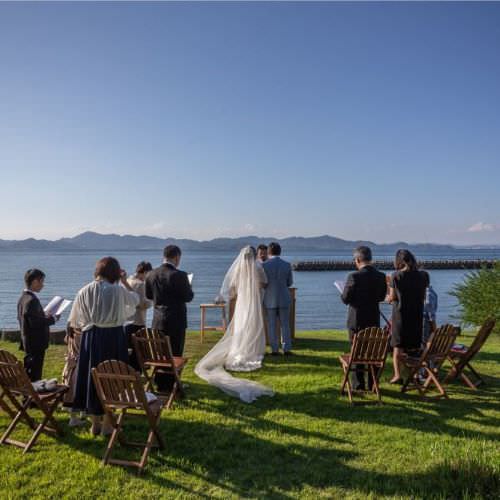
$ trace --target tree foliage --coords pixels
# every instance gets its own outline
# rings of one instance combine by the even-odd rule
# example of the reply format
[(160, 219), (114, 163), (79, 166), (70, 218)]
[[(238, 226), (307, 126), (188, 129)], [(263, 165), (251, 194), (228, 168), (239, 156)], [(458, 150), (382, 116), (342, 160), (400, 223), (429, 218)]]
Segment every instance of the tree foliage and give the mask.
[(458, 301), (460, 309), (459, 312), (459, 317), (465, 324), (477, 326), (481, 325), (487, 318), (494, 318), (497, 322), (495, 329), (496, 332), (500, 332), (500, 261), (497, 261), (494, 267), (489, 269), (485, 268), (466, 274), (463, 282), (455, 286), (451, 293)]

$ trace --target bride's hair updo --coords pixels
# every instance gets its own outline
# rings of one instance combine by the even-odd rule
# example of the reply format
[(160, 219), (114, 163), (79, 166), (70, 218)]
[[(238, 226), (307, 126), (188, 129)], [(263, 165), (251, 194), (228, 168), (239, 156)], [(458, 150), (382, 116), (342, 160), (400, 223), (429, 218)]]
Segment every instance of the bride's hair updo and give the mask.
[(246, 260), (251, 260), (251, 259), (255, 260), (257, 255), (256, 249), (252, 246), (246, 246), (244, 250), (244, 254), (243, 254)]

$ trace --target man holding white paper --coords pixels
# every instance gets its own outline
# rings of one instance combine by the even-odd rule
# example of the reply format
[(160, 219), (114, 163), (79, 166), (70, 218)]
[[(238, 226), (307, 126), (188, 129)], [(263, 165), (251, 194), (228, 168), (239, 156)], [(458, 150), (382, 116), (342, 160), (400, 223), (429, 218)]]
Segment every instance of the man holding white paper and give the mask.
[(43, 365), (46, 348), (48, 348), (50, 327), (59, 319), (59, 315), (46, 313), (42, 307), (37, 295), (43, 288), (44, 284), (45, 275), (40, 269), (30, 269), (25, 274), (24, 278), (26, 287), (23, 292), (18, 302), (18, 318), (21, 334), (21, 344), (20, 348), (25, 351), (24, 366), (31, 381), (36, 381), (42, 378)]
[[(384, 300), (387, 289), (385, 275), (372, 265), (372, 252), (368, 246), (359, 246), (354, 251), (354, 260), (357, 270), (349, 275), (344, 286), (340, 281), (334, 284), (341, 291), (341, 298), (344, 303), (349, 306), (347, 324), (351, 343), (355, 334), (364, 328), (380, 326), (380, 317), (379, 302)], [(352, 381), (355, 390), (365, 390), (364, 365), (357, 365)], [(368, 380), (368, 388), (371, 389), (372, 383), (370, 374)]]
[[(187, 325), (187, 312), (186, 303), (191, 302), (194, 296), (191, 284), (192, 280), (187, 273), (178, 269), (181, 259), (181, 249), (175, 245), (168, 245), (164, 250), (164, 263), (147, 274), (145, 284), (145, 292), (146, 298), (154, 302), (154, 310), (152, 328), (158, 330), (160, 334), (169, 337), (174, 356), (183, 356), (185, 337)], [(160, 391), (169, 389), (174, 381), (173, 376), (166, 374), (157, 374), (155, 379)]]

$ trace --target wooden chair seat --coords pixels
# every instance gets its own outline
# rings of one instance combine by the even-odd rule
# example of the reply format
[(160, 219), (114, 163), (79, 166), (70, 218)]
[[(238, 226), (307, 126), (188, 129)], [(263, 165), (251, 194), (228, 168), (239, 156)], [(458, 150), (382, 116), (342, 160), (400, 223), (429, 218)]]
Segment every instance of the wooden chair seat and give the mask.
[[(4, 403), (7, 398), (14, 408), (10, 415), (12, 420), (5, 432), (0, 438), (0, 444), (14, 445), (23, 449), (23, 453), (27, 453), (34, 445), (42, 432), (52, 434), (63, 435), (62, 430), (52, 415), (70, 387), (63, 385), (57, 385), (53, 391), (41, 393), (36, 392), (21, 362), (13, 354), (0, 349), (0, 386), (3, 392), (2, 396)], [(26, 423), (34, 432), (27, 443), (9, 437), (20, 422)], [(41, 411), (43, 416), (42, 421), (36, 426), (35, 419), (28, 413), (32, 409), (37, 409)]]
[[(158, 427), (162, 411), (166, 404), (168, 399), (159, 397), (154, 401), (148, 402), (140, 374), (130, 366), (120, 361), (111, 360), (100, 363), (97, 367), (92, 369), (92, 375), (98, 396), (105, 412), (109, 419), (113, 428), (103, 459), (103, 464), (112, 464), (126, 466), (137, 467), (140, 473), (144, 469), (150, 452), (153, 447), (164, 448), (164, 443)], [(148, 421), (149, 429), (146, 442), (140, 443), (128, 441), (124, 438), (124, 423), (125, 417), (142, 417)], [(112, 451), (117, 442), (125, 446), (136, 446), (142, 448), (141, 460), (135, 461), (111, 458)]]
[[(172, 367), (172, 363), (167, 361), (148, 361), (144, 363), (144, 365), (149, 367), (153, 367), (155, 366), (165, 368), (170, 368)], [(173, 357), (173, 366), (178, 369), (180, 368), (184, 368), (188, 361), (188, 358), (180, 357)]]
[[(464, 350), (460, 351), (455, 351), (451, 349), (448, 354), (447, 358), (451, 365), (451, 368), (443, 381), (446, 384), (458, 378), (471, 389), (476, 390), (479, 385), (484, 384), (484, 380), (476, 370), (472, 367), (471, 362), (480, 351), (486, 341), (491, 334), (497, 322), (493, 319), (488, 319), (481, 327), (470, 346)], [(466, 368), (469, 373), (465, 374)]]
[(341, 394), (345, 394), (345, 388), (347, 388), (350, 403), (353, 403), (352, 394), (355, 392), (352, 387), (349, 378), (350, 372), (356, 370), (358, 364), (365, 365), (365, 369), (371, 375), (373, 382), (373, 390), (377, 395), (378, 402), (381, 403), (381, 395), (379, 385), (379, 379), (385, 365), (390, 337), (388, 331), (377, 327), (373, 327), (362, 330), (355, 334), (352, 344), (350, 353), (342, 354), (339, 358), (344, 374), (341, 389)]
[[(431, 335), (424, 349), (419, 357), (409, 356), (403, 356), (400, 361), (406, 366), (409, 371), (408, 376), (402, 386), (400, 391), (405, 392), (411, 389), (417, 389), (421, 396), (425, 396), (432, 386), (436, 387), (439, 393), (437, 397), (449, 398), (439, 378), (439, 371), (443, 363), (448, 356), (451, 348), (460, 330), (460, 329), (450, 324), (446, 324), (436, 329)], [(424, 381), (421, 380), (423, 372), (425, 374)]]
[(170, 409), (174, 400), (184, 395), (184, 388), (181, 381), (181, 375), (189, 359), (181, 356), (173, 356), (169, 337), (160, 335), (156, 330), (143, 329), (132, 336), (132, 340), (139, 365), (146, 380), (145, 389), (149, 391), (154, 390), (154, 378), (157, 373), (172, 375), (174, 382), (171, 390), (166, 393), (156, 390), (155, 393), (160, 394), (167, 394), (168, 398), (166, 408)]

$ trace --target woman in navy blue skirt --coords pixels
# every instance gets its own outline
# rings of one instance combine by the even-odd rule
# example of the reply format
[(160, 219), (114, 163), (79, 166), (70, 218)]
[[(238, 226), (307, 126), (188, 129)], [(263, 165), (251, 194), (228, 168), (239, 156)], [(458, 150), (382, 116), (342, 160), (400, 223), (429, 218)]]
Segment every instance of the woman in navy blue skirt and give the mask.
[(126, 279), (126, 273), (121, 270), (119, 262), (114, 257), (106, 257), (98, 260), (95, 271), (95, 280), (81, 289), (76, 296), (70, 316), (69, 321), (72, 327), (80, 329), (82, 334), (76, 380), (75, 394), (72, 412), (83, 411), (92, 417), (92, 432), (95, 436), (102, 430), (105, 435), (111, 431), (110, 423), (105, 421), (102, 426), (103, 410), (96, 392), (91, 373), (91, 369), (106, 360), (117, 360), (128, 362), (127, 338), (123, 326), (126, 320), (134, 314), (140, 298), (130, 287)]

